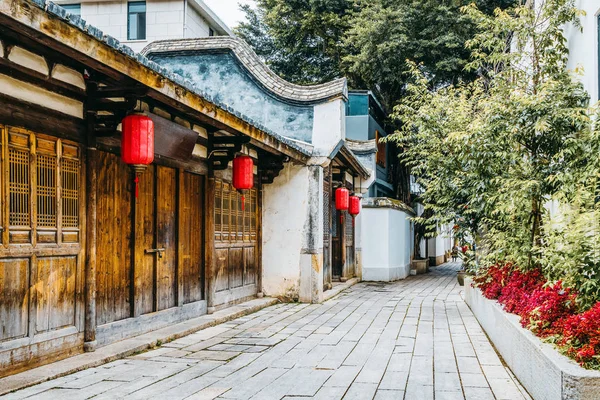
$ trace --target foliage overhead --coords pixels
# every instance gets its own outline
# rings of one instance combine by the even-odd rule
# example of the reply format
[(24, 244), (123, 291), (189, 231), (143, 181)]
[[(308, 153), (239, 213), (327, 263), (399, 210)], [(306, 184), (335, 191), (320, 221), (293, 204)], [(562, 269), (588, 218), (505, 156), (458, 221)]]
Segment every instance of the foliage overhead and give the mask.
[[(359, 89), (369, 89), (375, 92), (387, 107), (391, 108), (404, 92), (405, 83), (410, 76), (409, 59), (421, 64), (433, 86), (443, 85), (465, 79), (470, 80), (475, 76), (473, 72), (464, 70), (469, 54), (464, 45), (477, 31), (476, 25), (459, 9), (473, 0), (440, 1), (436, 0), (257, 0), (257, 7), (242, 6), (248, 20), (234, 29), (237, 35), (247, 41), (276, 73), (293, 82), (302, 84), (319, 83), (343, 76), (348, 77), (351, 87)], [(505, 8), (515, 0), (477, 0), (478, 4), (484, 12), (491, 13), (496, 7)]]
[[(396, 115), (404, 127), (392, 138), (407, 150), (403, 158), (413, 169), (425, 191), (421, 198), (432, 216), (422, 221), (430, 226), (456, 221), (484, 246), (487, 262), (508, 261), (525, 268), (543, 267), (547, 277), (560, 280), (582, 292), (578, 300), (589, 306), (600, 295), (599, 256), (596, 231), (598, 218), (596, 202), (600, 170), (597, 160), (591, 163), (585, 161), (598, 152), (598, 133), (594, 130), (587, 95), (580, 84), (566, 67), (568, 54), (563, 29), (565, 24), (577, 25), (579, 13), (571, 0), (548, 0), (537, 3), (536, 9), (528, 4), (503, 11), (497, 10), (492, 18), (471, 5), (463, 9), (477, 25), (479, 32), (468, 43), (472, 56), (467, 68), (478, 73), (478, 78), (471, 82), (453, 85), (431, 92), (428, 78), (420, 66), (412, 65), (413, 82), (407, 86), (407, 95), (396, 109)], [(548, 204), (563, 204), (565, 209), (559, 222), (553, 222)]]

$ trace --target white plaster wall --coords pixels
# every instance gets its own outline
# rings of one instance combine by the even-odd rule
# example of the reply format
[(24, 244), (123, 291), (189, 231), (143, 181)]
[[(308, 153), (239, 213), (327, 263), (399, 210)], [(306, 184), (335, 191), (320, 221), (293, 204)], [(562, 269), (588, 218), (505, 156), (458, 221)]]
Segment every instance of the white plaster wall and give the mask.
[[(135, 51), (140, 51), (150, 42), (163, 39), (183, 38), (184, 4), (183, 0), (146, 0), (146, 7), (146, 40), (132, 41), (127, 40), (127, 1), (119, 1), (81, 2), (81, 17), (90, 24), (100, 29), (107, 34), (112, 36), (131, 47)], [(78, 2), (70, 0), (62, 0), (57, 3), (68, 4)], [(208, 28), (204, 36), (208, 36)]]
[(198, 12), (189, 2), (187, 7), (186, 16), (185, 38), (194, 38), (205, 37), (209, 36), (209, 24)]
[(12, 78), (8, 76), (0, 74), (0, 93), (34, 104), (38, 104), (49, 109), (55, 110), (78, 118), (83, 118), (83, 104), (78, 101), (41, 88), (32, 84)]
[(582, 32), (575, 27), (570, 25), (565, 28), (565, 36), (567, 40), (570, 53), (568, 63), (568, 67), (571, 71), (578, 67), (583, 68), (583, 76), (578, 77), (590, 95), (592, 104), (599, 100), (598, 93), (598, 36), (597, 17), (600, 10), (600, 1), (596, 0), (576, 0), (576, 7), (585, 12), (585, 16), (580, 17), (580, 21), (583, 28)]
[(314, 106), (314, 116), (312, 141), (315, 151), (315, 155), (329, 156), (330, 154), (342, 139), (345, 139), (345, 102), (341, 99), (337, 99)]
[(410, 274), (411, 240), (411, 227), (410, 218), (405, 212), (389, 208), (383, 207), (379, 208), (364, 208), (361, 213), (360, 231), (362, 238), (362, 281), (392, 281), (405, 278)]
[(308, 169), (304, 166), (287, 165), (273, 184), (263, 186), (263, 246), (262, 250), (263, 284), (263, 293), (268, 296), (298, 296), (300, 288), (300, 273), (301, 253), (305, 240), (305, 222), (308, 211)]

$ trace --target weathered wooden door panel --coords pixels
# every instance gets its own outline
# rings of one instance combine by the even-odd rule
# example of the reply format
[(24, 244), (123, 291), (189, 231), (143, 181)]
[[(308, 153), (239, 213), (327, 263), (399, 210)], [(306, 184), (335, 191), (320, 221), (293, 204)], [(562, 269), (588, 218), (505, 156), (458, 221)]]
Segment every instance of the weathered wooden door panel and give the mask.
[(97, 315), (97, 324), (99, 325), (131, 317), (131, 286), (130, 271), (132, 255), (131, 251), (132, 247), (131, 190), (130, 186), (132, 178), (129, 167), (122, 163), (117, 156), (109, 153), (99, 152), (98, 163), (97, 236), (97, 295), (96, 299)]
[(216, 292), (229, 289), (229, 249), (215, 249), (215, 264), (216, 277), (215, 288)]
[(257, 279), (256, 258), (256, 252), (254, 247), (250, 247), (248, 248), (244, 248), (244, 280), (243, 284), (246, 285), (255, 284)]
[(157, 166), (156, 214), (157, 218), (156, 235), (156, 249), (164, 249), (161, 256), (156, 256), (157, 270), (156, 280), (157, 306), (157, 310), (161, 310), (176, 306), (177, 292), (176, 269), (177, 261), (176, 257), (177, 245), (176, 229), (177, 213), (176, 207), (177, 201), (176, 196), (177, 192), (176, 173), (176, 169), (165, 167)]
[(183, 281), (183, 300), (184, 304), (202, 300), (204, 297), (204, 264), (203, 241), (203, 218), (204, 180), (202, 176), (185, 172), (182, 176), (181, 189), (182, 196), (181, 200), (179, 240), (180, 242), (181, 274)]
[(244, 253), (243, 248), (231, 248), (229, 251), (229, 270), (230, 278), (229, 276), (230, 289), (240, 287), (243, 285), (244, 265), (244, 258), (243, 260)]
[(332, 276), (337, 279), (341, 278), (343, 266), (342, 253), (342, 244), (341, 235), (343, 231), (343, 224), (341, 223), (340, 212), (335, 210), (335, 206), (332, 211), (334, 215), (332, 219), (332, 241), (331, 245), (332, 259)]
[(346, 277), (351, 277), (355, 275), (355, 264), (354, 237), (354, 222), (352, 216), (348, 212), (344, 212), (345, 216), (344, 218), (345, 222), (345, 229), (346, 263)]
[(67, 257), (46, 257), (37, 259), (37, 283), (36, 287), (37, 297), (37, 311), (36, 332), (44, 332), (64, 327), (75, 325), (76, 284), (77, 258), (74, 255)]
[(139, 176), (138, 191), (138, 197), (135, 204), (135, 242), (136, 246), (134, 264), (135, 306), (134, 316), (153, 312), (155, 307), (155, 254), (146, 252), (146, 250), (155, 248), (155, 166), (151, 165)]
[(215, 227), (215, 252), (214, 263), (215, 279), (216, 305), (234, 301), (256, 294), (258, 278), (257, 258), (258, 252), (258, 238), (260, 205), (257, 189), (252, 189), (244, 194), (244, 201), (242, 206), (242, 195), (227, 182), (217, 179), (215, 186), (215, 209), (214, 213)]
[(0, 260), (0, 342), (11, 339), (23, 337), (28, 334), (29, 285), (29, 272), (30, 264), (29, 259), (9, 259), (4, 260)]

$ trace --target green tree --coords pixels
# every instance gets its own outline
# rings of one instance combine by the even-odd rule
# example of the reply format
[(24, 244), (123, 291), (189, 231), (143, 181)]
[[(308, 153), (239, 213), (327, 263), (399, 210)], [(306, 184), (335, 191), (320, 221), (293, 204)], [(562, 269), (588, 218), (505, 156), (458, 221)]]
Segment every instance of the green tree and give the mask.
[[(421, 63), (433, 87), (476, 77), (473, 72), (464, 70), (469, 54), (463, 46), (476, 33), (476, 27), (459, 8), (473, 0), (440, 1), (436, 0), (257, 0), (256, 10), (246, 6), (242, 8), (246, 14), (248, 22), (242, 23), (235, 30), (236, 34), (247, 41), (277, 74), (295, 83), (321, 83), (337, 77), (348, 76), (351, 87), (372, 89), (390, 110), (404, 92), (406, 80), (410, 76), (407, 59)], [(512, 4), (515, 0), (478, 0), (477, 4), (481, 5), (486, 12), (492, 12), (494, 8)]]
[(241, 6), (248, 20), (234, 29), (237, 35), (248, 42), (275, 72), (284, 78), (295, 83), (303, 84), (322, 83), (341, 76), (339, 67), (342, 54), (342, 39), (348, 27), (348, 14), (351, 4), (350, 0), (256, 0), (256, 10), (246, 6)]
[(423, 199), (426, 208), (432, 210), (431, 224), (458, 218), (473, 219), (472, 233), (476, 237), (482, 234), (489, 260), (511, 261), (523, 267), (539, 266), (544, 245), (542, 226), (548, 210), (543, 206), (562, 190), (556, 179), (569, 170), (570, 164), (564, 155), (571, 154), (590, 126), (587, 94), (566, 69), (568, 52), (562, 30), (565, 23), (577, 23), (577, 12), (572, 0), (546, 0), (538, 3), (535, 9), (530, 3), (505, 11), (497, 10), (492, 18), (473, 6), (464, 7), (464, 11), (477, 25), (479, 33), (467, 43), (473, 55), (467, 69), (477, 72), (478, 78), (472, 82), (453, 85), (430, 93), (426, 74), (420, 66), (413, 66), (414, 83), (408, 84), (407, 95), (395, 110), (404, 127), (392, 138), (408, 149), (403, 158), (413, 167), (425, 189)]

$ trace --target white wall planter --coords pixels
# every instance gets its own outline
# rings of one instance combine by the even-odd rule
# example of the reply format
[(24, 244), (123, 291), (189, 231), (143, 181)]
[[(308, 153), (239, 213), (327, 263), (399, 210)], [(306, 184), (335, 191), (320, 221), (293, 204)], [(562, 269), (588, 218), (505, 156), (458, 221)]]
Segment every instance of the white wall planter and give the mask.
[(521, 327), (519, 317), (505, 312), (497, 301), (487, 299), (482, 295), (480, 290), (472, 287), (470, 278), (465, 278), (465, 300), (481, 325), (507, 364), (521, 383), (535, 400), (600, 400), (600, 371), (586, 370), (573, 361), (559, 353), (552, 345), (543, 342), (530, 331)]

